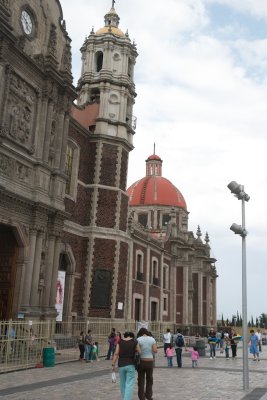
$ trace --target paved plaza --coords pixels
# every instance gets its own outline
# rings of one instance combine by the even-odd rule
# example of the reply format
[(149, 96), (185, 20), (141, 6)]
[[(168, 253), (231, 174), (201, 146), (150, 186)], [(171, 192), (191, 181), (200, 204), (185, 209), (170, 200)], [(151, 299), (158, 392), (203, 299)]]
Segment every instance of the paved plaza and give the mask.
[[(161, 348), (156, 357), (156, 367), (154, 371), (154, 400), (175, 400), (179, 399), (190, 400), (208, 399), (213, 400), (237, 400), (241, 399), (248, 400), (267, 400), (267, 347), (263, 347), (260, 362), (254, 362), (249, 358), (249, 373), (250, 387), (248, 392), (243, 392), (242, 349), (238, 349), (238, 358), (234, 360), (228, 360), (218, 352), (216, 359), (210, 360), (208, 356), (199, 358), (199, 367), (194, 370), (191, 366), (191, 360), (188, 353), (183, 352), (183, 368), (177, 368), (174, 358), (174, 368), (168, 368)], [(0, 375), (0, 399), (13, 400), (111, 400), (120, 400), (119, 383), (111, 383), (111, 361), (102, 360), (87, 364), (79, 361), (60, 364), (52, 368), (32, 369), (14, 372)], [(133, 400), (137, 400), (137, 384), (134, 391)]]

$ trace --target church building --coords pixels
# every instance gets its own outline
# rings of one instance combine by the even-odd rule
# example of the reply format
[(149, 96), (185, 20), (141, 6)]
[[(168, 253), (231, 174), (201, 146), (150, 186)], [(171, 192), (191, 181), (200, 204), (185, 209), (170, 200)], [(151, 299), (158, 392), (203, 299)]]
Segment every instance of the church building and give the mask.
[(133, 111), (136, 95), (134, 70), (138, 54), (135, 43), (131, 41), (127, 29), (124, 33), (119, 26), (120, 19), (112, 1), (111, 9), (104, 15), (104, 26), (89, 33), (81, 47), (82, 63), (81, 76), (75, 89), (71, 72), (71, 40), (67, 32), (59, 0), (17, 0), (15, 8), (9, 0), (0, 0), (0, 254), (0, 319), (54, 319), (66, 321), (93, 319), (165, 321), (183, 326), (209, 326), (216, 323), (216, 260), (210, 256), (209, 238), (207, 233), (203, 243), (199, 226), (195, 236), (188, 228), (188, 213), (186, 203), (180, 191), (162, 175), (162, 159), (155, 153), (148, 157), (144, 166), (145, 176), (127, 189), (127, 180), (129, 153), (133, 150), (136, 121)]

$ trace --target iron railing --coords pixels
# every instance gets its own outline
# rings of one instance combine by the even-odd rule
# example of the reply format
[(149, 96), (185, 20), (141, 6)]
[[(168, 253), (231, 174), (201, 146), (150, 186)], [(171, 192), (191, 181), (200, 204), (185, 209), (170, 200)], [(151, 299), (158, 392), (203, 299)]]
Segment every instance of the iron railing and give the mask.
[[(81, 332), (87, 333), (90, 328), (93, 340), (98, 343), (99, 356), (106, 356), (108, 349), (108, 336), (114, 327), (117, 332), (133, 331), (136, 335), (138, 327), (137, 322), (105, 319), (90, 319), (72, 322), (38, 321), (16, 321), (0, 322), (0, 373), (21, 369), (37, 367), (42, 365), (43, 348), (48, 347), (55, 347), (55, 363), (78, 360), (79, 356), (78, 339)], [(173, 323), (153, 321), (149, 323), (149, 328), (160, 347), (162, 345), (163, 335), (169, 327), (172, 333), (176, 331), (177, 325)], [(209, 327), (192, 327), (180, 326), (181, 332), (187, 337), (185, 341), (189, 344), (194, 342), (194, 337), (196, 333), (203, 337), (208, 335)]]

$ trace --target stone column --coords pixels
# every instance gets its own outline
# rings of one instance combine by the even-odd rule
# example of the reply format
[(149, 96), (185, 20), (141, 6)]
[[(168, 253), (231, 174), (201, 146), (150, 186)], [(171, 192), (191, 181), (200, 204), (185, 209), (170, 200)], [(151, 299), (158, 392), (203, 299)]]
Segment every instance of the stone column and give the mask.
[(48, 98), (46, 97), (44, 97), (42, 101), (42, 104), (41, 111), (39, 115), (39, 135), (38, 140), (37, 153), (36, 151), (37, 158), (42, 158), (43, 156), (44, 147), (45, 135), (46, 122), (47, 116), (48, 102)]
[(151, 247), (147, 246), (147, 267), (146, 276), (145, 295), (145, 320), (148, 321), (149, 319), (149, 305), (150, 307), (149, 296), (150, 278), (150, 248)]
[(164, 254), (165, 253), (161, 252), (160, 267), (160, 305), (159, 316), (160, 321), (163, 321), (163, 282), (164, 264)]
[(55, 237), (54, 235), (50, 235), (48, 239), (48, 247), (47, 260), (45, 276), (45, 284), (43, 296), (43, 305), (45, 306), (49, 306), (50, 294), (51, 286), (53, 271), (54, 256), (55, 244)]
[(202, 274), (200, 271), (198, 274), (198, 325), (202, 326), (203, 324), (203, 314), (202, 310), (203, 298), (203, 283)]
[(61, 248), (61, 238), (59, 237), (57, 237), (55, 241), (54, 251), (53, 264), (52, 277), (51, 281), (50, 296), (49, 303), (50, 307), (54, 307), (55, 306), (56, 294), (56, 284), (58, 276), (59, 263), (59, 259)]
[(40, 270), (41, 258), (43, 239), (43, 233), (39, 231), (37, 235), (36, 248), (34, 260), (34, 266), (32, 279), (32, 283), (30, 300), (30, 304), (33, 306), (38, 306), (39, 304), (39, 291), (38, 293), (39, 285), (39, 280)]
[(126, 316), (128, 320), (130, 320), (134, 318), (133, 313), (132, 315), (133, 305), (132, 291), (133, 279), (133, 240), (130, 240), (129, 245), (128, 269), (128, 279), (127, 283), (128, 293), (126, 294), (127, 308), (127, 312)]
[(31, 229), (30, 232), (30, 238), (29, 245), (30, 243), (29, 255), (29, 259), (25, 269), (24, 277), (23, 292), (23, 296), (22, 301), (23, 305), (30, 305), (30, 299), (32, 282), (33, 270), (35, 253), (37, 232), (35, 229)]
[(64, 111), (61, 111), (59, 114), (58, 119), (57, 134), (56, 141), (55, 156), (55, 160), (54, 167), (57, 169), (59, 169), (60, 165), (60, 161), (62, 148), (62, 143), (64, 132)]
[(207, 289), (207, 300), (206, 304), (207, 320), (207, 325), (210, 326), (211, 324), (211, 317), (210, 304), (211, 306), (210, 301), (211, 301), (210, 284), (210, 278), (211, 277), (207, 276), (207, 285), (206, 283)]
[(118, 276), (118, 266), (119, 260), (120, 246), (120, 242), (118, 239), (116, 242), (115, 258), (114, 263), (114, 276), (112, 290), (112, 301), (113, 299), (111, 306), (111, 318), (114, 319), (116, 315), (117, 297)]
[(189, 291), (188, 272), (188, 268), (187, 266), (183, 268), (183, 325), (188, 325), (189, 321), (188, 317), (189, 311), (189, 304), (188, 299)]
[(49, 102), (46, 121), (44, 137), (44, 142), (43, 157), (44, 161), (48, 162), (49, 153), (50, 139), (51, 129), (52, 125), (52, 121), (53, 109), (54, 105), (52, 101)]
[(216, 282), (216, 278), (214, 277), (212, 281), (212, 290), (213, 295), (212, 298), (212, 312), (213, 324), (215, 325), (217, 322), (217, 303)]
[(69, 117), (68, 114), (65, 118), (64, 123), (64, 128), (62, 144), (62, 148), (60, 166), (60, 170), (63, 171), (65, 170), (65, 165), (66, 153), (68, 137), (69, 123)]

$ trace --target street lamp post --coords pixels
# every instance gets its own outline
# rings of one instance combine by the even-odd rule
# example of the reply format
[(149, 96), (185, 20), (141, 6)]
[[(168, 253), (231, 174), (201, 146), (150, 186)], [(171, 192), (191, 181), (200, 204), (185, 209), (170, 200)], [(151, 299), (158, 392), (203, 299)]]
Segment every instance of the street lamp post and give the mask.
[(249, 387), (249, 380), (248, 361), (248, 357), (247, 318), (247, 285), (246, 262), (246, 240), (247, 232), (245, 228), (245, 201), (249, 201), (250, 198), (248, 194), (245, 193), (243, 184), (241, 185), (234, 181), (233, 181), (227, 186), (230, 190), (242, 203), (242, 226), (233, 223), (230, 228), (235, 234), (239, 234), (242, 238), (242, 316), (243, 344), (243, 389), (248, 391)]

